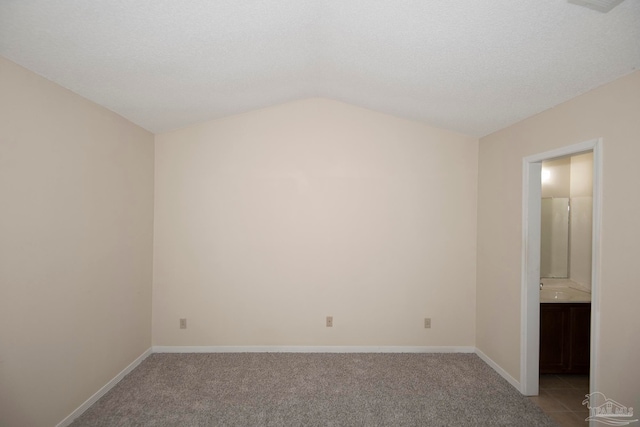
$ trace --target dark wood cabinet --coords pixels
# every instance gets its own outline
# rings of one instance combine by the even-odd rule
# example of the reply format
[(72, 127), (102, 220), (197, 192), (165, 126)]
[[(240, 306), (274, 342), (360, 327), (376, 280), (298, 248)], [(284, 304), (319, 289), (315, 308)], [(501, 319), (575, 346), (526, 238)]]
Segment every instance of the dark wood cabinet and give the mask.
[(589, 374), (591, 303), (541, 303), (540, 308), (540, 359), (539, 368), (541, 374), (558, 373)]

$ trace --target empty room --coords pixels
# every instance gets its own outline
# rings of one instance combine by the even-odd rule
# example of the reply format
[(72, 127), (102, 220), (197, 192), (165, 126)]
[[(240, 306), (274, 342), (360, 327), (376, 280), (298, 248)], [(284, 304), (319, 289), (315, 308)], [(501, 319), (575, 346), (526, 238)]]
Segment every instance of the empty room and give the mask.
[(104, 2), (0, 0), (0, 427), (290, 425), (375, 426), (434, 425), (523, 426), (640, 425), (632, 408), (640, 408), (640, 272), (636, 267), (640, 254), (640, 70), (640, 0), (361, 1), (122, 1)]

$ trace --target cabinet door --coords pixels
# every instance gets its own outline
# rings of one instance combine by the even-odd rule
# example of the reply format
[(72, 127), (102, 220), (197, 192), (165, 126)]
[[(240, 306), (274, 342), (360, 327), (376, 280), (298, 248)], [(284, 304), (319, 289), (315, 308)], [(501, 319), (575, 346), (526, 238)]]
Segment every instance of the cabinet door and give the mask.
[(582, 304), (569, 307), (569, 324), (570, 328), (569, 333), (570, 340), (569, 363), (569, 369), (570, 373), (583, 374), (589, 373), (590, 361), (590, 325), (591, 321), (590, 304)]
[(568, 338), (569, 328), (569, 312), (562, 304), (544, 303), (540, 305), (540, 361), (539, 363), (540, 373), (555, 373), (566, 372), (569, 367), (569, 358), (568, 356), (570, 345)]

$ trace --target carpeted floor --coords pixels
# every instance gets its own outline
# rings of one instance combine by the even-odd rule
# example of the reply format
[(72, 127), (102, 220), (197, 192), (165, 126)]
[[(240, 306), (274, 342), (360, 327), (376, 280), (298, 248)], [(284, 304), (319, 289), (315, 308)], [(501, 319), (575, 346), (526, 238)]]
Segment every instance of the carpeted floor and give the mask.
[(535, 405), (517, 391), (474, 354), (345, 354), (271, 353), (218, 353), (214, 354), (152, 354), (73, 423), (72, 427), (89, 426), (552, 426), (556, 425)]

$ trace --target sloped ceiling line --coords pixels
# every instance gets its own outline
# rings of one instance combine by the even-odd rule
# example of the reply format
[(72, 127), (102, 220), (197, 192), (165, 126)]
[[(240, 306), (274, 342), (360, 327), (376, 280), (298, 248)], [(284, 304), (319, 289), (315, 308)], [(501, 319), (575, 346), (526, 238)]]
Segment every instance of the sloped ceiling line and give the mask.
[(105, 107), (157, 134), (207, 120), (297, 99), (320, 96), (424, 122), (474, 136), (486, 135), (640, 68), (640, 0), (627, 0), (605, 15), (561, 0), (434, 0), (428, 1), (318, 0), (193, 0), (173, 1), (139, 0), (99, 2), (28, 0), (0, 0), (0, 54)]

